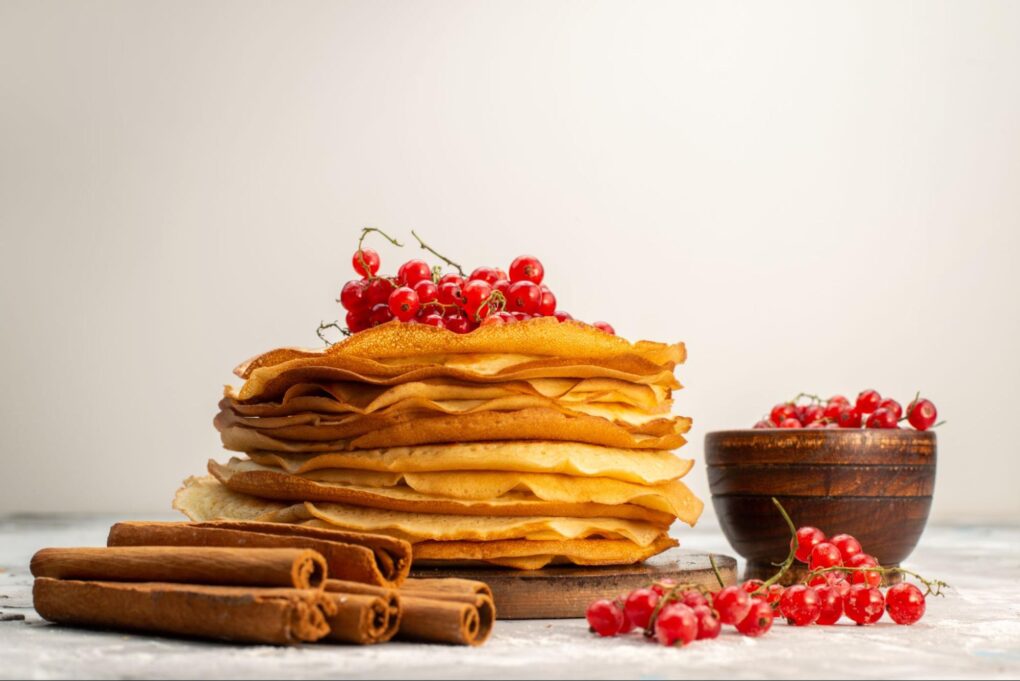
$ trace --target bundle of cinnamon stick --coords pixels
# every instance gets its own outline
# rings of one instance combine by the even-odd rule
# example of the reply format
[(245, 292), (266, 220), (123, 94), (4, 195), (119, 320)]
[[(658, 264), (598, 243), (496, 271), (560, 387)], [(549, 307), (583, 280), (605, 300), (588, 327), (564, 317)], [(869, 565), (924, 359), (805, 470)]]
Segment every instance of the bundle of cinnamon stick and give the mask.
[(484, 583), (458, 579), (418, 580), (407, 578), (411, 563), (411, 545), (390, 537), (281, 524), (233, 521), (194, 523), (124, 522), (112, 526), (106, 548), (42, 549), (32, 558), (35, 609), (43, 618), (60, 624), (138, 631), (239, 642), (290, 645), (321, 640), (360, 644), (382, 643), (394, 639), (480, 646), (490, 635), (495, 615), (491, 590)]

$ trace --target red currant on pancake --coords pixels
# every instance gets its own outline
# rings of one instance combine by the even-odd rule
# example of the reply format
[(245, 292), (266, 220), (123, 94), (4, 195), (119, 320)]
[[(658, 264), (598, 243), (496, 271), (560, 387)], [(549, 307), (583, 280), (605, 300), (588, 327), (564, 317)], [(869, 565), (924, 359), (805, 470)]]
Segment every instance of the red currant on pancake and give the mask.
[(434, 326), (440, 328), (445, 328), (445, 323), (444, 318), (441, 314), (434, 312), (427, 314), (421, 320), (423, 324)]
[(615, 335), (616, 334), (615, 330), (612, 325), (606, 322), (602, 321), (597, 321), (593, 323), (594, 327), (602, 331), (611, 335)]
[(925, 595), (914, 585), (903, 581), (889, 589), (886, 595), (886, 608), (892, 620), (896, 623), (902, 625), (911, 625), (921, 619), (926, 610)]
[(374, 306), (368, 316), (368, 322), (370, 326), (374, 327), (391, 321), (394, 317), (388, 303), (381, 303)]
[(890, 398), (884, 398), (879, 404), (879, 408), (883, 408), (892, 412), (895, 416), (896, 421), (899, 421), (903, 414), (902, 406), (894, 399)]
[(829, 543), (833, 544), (840, 552), (842, 560), (845, 565), (849, 565), (849, 560), (855, 556), (862, 553), (862, 547), (859, 541), (849, 534), (840, 534), (828, 539)]
[(624, 623), (624, 616), (622, 610), (612, 601), (602, 599), (594, 602), (589, 605), (586, 612), (586, 618), (589, 624), (591, 631), (603, 637), (616, 636), (621, 630)]
[(461, 285), (451, 281), (438, 284), (437, 296), (438, 302), (446, 306), (462, 306), (466, 303)]
[(855, 408), (844, 407), (839, 413), (836, 420), (837, 423), (840, 428), (859, 428), (862, 424), (862, 414)]
[(515, 321), (526, 321), (532, 318), (532, 315), (523, 312), (514, 312), (510, 313)]
[(696, 638), (698, 640), (713, 639), (718, 637), (721, 631), (721, 623), (712, 608), (707, 605), (697, 605), (691, 608), (697, 620), (698, 628)]
[(929, 399), (919, 399), (911, 402), (907, 409), (908, 422), (916, 429), (922, 431), (926, 430), (936, 423), (937, 415), (937, 411), (935, 406)]
[(530, 315), (537, 312), (541, 303), (542, 293), (538, 285), (530, 281), (517, 281), (510, 286), (507, 297), (507, 309), (512, 312), (522, 312)]
[(772, 607), (763, 599), (757, 597), (752, 599), (747, 615), (736, 625), (737, 631), (746, 636), (753, 637), (761, 636), (769, 631), (773, 622), (774, 616)]
[(868, 625), (877, 622), (883, 614), (885, 605), (884, 597), (879, 589), (862, 584), (858, 584), (851, 587), (844, 599), (844, 610), (847, 616), (859, 625)]
[(500, 272), (495, 268), (484, 266), (475, 269), (468, 278), (468, 281), (475, 280), (483, 281), (492, 286), (498, 281), (500, 280)]
[(544, 316), (551, 316), (555, 314), (556, 310), (557, 301), (555, 296), (547, 286), (543, 285), (540, 287), (541, 291), (541, 297), (538, 309), (538, 314)]
[(357, 311), (347, 311), (345, 320), (348, 330), (352, 333), (357, 333), (370, 327), (368, 316), (368, 311), (361, 310)]
[(398, 270), (397, 277), (400, 283), (405, 286), (413, 288), (418, 282), (427, 280), (431, 281), (432, 272), (430, 267), (425, 261), (418, 259), (413, 259), (402, 264)]
[(503, 295), (504, 299), (507, 299), (509, 295), (509, 290), (512, 284), (506, 279), (500, 279), (493, 285), (493, 289)]
[(447, 283), (453, 283), (460, 287), (466, 282), (461, 275), (454, 273), (448, 273), (441, 276), (436, 284), (441, 285)]
[(497, 315), (493, 315), (489, 316), (485, 316), (479, 326), (496, 326), (503, 325), (507, 323), (505, 319)]
[(808, 560), (809, 570), (814, 570), (842, 566), (842, 557), (838, 548), (829, 542), (822, 542), (814, 547), (811, 552)]
[(478, 309), (491, 294), (493, 286), (484, 280), (472, 279), (465, 284), (462, 290), (465, 301), (465, 307)]
[(813, 549), (818, 545), (826, 541), (826, 535), (819, 529), (814, 527), (806, 526), (798, 529), (796, 535), (798, 546), (796, 553), (796, 559), (803, 563), (807, 563)]
[(365, 310), (368, 305), (366, 294), (368, 286), (364, 280), (353, 280), (347, 282), (343, 287), (340, 294), (340, 301), (344, 308), (349, 311), (358, 311)]
[(560, 322), (562, 322), (574, 319), (572, 315), (565, 311), (561, 310), (557, 310), (553, 316)]
[(855, 406), (856, 410), (862, 414), (869, 414), (875, 411), (878, 407), (882, 399), (879, 393), (874, 390), (869, 389), (863, 391), (858, 395)]
[(738, 624), (746, 617), (751, 607), (751, 597), (740, 586), (730, 586), (722, 589), (716, 594), (712, 602), (719, 615), (720, 621), (725, 624), (734, 625)]
[[(850, 573), (849, 577), (851, 584), (865, 584), (871, 587), (878, 587), (882, 581), (882, 576), (880, 572), (874, 571), (867, 571), (855, 570)], [(880, 567), (877, 559), (870, 555), (862, 553), (858, 553), (845, 562), (846, 567), (859, 568), (863, 568)]]
[(866, 424), (866, 428), (877, 429), (893, 429), (897, 428), (897, 419), (894, 413), (890, 410), (880, 407), (873, 412), (868, 418)]
[(661, 645), (668, 646), (683, 646), (690, 643), (696, 639), (698, 632), (698, 619), (691, 608), (679, 602), (672, 602), (664, 606), (657, 615), (654, 629), (656, 638)]
[(418, 296), (421, 307), (438, 302), (438, 286), (429, 279), (425, 279), (418, 282), (411, 287)]
[(507, 323), (512, 323), (518, 320), (515, 315), (508, 312), (504, 310), (497, 312), (493, 315), (502, 319)]
[(786, 403), (774, 405), (770, 413), (770, 418), (774, 424), (779, 425), (788, 419), (796, 417), (796, 410), (793, 404)]
[(822, 607), (820, 599), (815, 589), (799, 584), (791, 586), (785, 590), (780, 602), (781, 612), (790, 624), (797, 626), (806, 626), (814, 623), (820, 616)]
[(373, 308), (380, 304), (388, 304), (389, 297), (392, 292), (396, 288), (390, 280), (385, 278), (377, 278), (370, 281), (367, 286), (365, 295), (367, 306)]
[(642, 629), (647, 628), (652, 614), (660, 598), (659, 594), (649, 588), (640, 588), (633, 591), (626, 597), (624, 607), (627, 617), (635, 626)]
[(447, 329), (456, 333), (468, 333), (471, 329), (471, 325), (467, 318), (458, 313), (443, 317)]
[(532, 256), (523, 255), (516, 258), (511, 264), (509, 271), (509, 278), (511, 282), (528, 281), (532, 282), (536, 284), (541, 284), (544, 276), (544, 269), (540, 261), (536, 258)]
[(396, 318), (403, 322), (409, 321), (416, 315), (420, 306), (420, 302), (418, 296), (413, 289), (405, 286), (395, 289), (391, 294), (388, 302), (391, 311)]
[(365, 248), (358, 251), (356, 251), (352, 257), (352, 264), (356, 273), (365, 278), (373, 276), (378, 272), (380, 265), (380, 258), (378, 253), (374, 250), (370, 248)]
[(825, 585), (815, 588), (821, 607), (820, 613), (816, 623), (820, 625), (833, 625), (842, 617), (843, 611), (843, 598), (838, 588), (834, 586)]

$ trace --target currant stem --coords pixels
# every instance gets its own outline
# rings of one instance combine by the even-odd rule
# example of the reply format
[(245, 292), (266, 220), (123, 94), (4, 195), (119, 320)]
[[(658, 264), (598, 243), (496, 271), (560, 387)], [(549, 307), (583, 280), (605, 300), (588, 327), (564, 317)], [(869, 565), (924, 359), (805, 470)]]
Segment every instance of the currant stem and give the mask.
[(726, 585), (723, 578), (720, 570), (715, 560), (714, 554), (709, 554), (710, 563), (716, 578), (719, 584), (720, 588), (725, 588)]
[(421, 248), (428, 251), (445, 262), (447, 265), (455, 268), (461, 276), (465, 276), (464, 270), (460, 265), (441, 254), (428, 245), (418, 236), (414, 230), (411, 230), (411, 233), (418, 242)]
[(370, 281), (378, 277), (371, 273), (364, 259), (362, 248), (363, 243), (367, 235), (372, 232), (380, 234), (394, 245), (402, 248), (403, 244), (380, 229), (373, 227), (363, 227), (358, 243), (358, 248), (356, 254), (364, 272), (366, 273), (366, 279)]
[(480, 312), (483, 308), (488, 307), (494, 304), (498, 305), (498, 309), (495, 311), (501, 311), (505, 310), (506, 304), (506, 297), (499, 291), (494, 290), (482, 302), (474, 316), (476, 322), (481, 322)]
[(329, 347), (336, 343), (330, 341), (323, 333), (326, 329), (334, 328), (345, 337), (352, 335), (348, 329), (340, 326), (339, 322), (324, 323), (326, 322), (321, 322), (316, 332), (317, 336)]
[(833, 567), (821, 568), (811, 571), (805, 579), (805, 584), (814, 577), (831, 572), (874, 572), (881, 575), (898, 574), (907, 575), (912, 577), (926, 587), (925, 595), (944, 596), (942, 589), (951, 588), (949, 584), (941, 580), (929, 580), (913, 571), (899, 567), (855, 567), (835, 566)]
[(796, 554), (799, 548), (799, 542), (796, 528), (788, 513), (779, 501), (773, 496), (772, 501), (779, 511), (791, 532), (791, 546), (789, 554), (786, 560), (779, 566), (781, 570), (763, 583), (752, 595), (758, 595), (767, 592), (768, 588), (782, 579), (792, 566), (796, 558)]
[(800, 399), (804, 397), (808, 398), (814, 402), (819, 403), (824, 402), (818, 395), (801, 392), (788, 404), (796, 404)]

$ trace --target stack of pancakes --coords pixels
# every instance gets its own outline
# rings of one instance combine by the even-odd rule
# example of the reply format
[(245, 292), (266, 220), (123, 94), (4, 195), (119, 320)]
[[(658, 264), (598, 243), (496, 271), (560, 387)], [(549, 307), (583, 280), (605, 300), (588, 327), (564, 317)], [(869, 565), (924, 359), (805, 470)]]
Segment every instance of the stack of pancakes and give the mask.
[(704, 506), (680, 480), (693, 464), (669, 451), (681, 447), (691, 420), (671, 415), (674, 368), (686, 358), (683, 344), (633, 343), (580, 323), (542, 318), (458, 334), (425, 325), (390, 323), (365, 331), (322, 351), (279, 349), (254, 358), (235, 371), (246, 383), (238, 390), (228, 387), (215, 422), (226, 448), (247, 455), (209, 464), (210, 477), (189, 479), (178, 493), (174, 506), (195, 520), (233, 519), (299, 523), (394, 535), (414, 543), (415, 562), (480, 562), (532, 570), (553, 562), (596, 565), (636, 563), (676, 545), (667, 530), (677, 518), (693, 526)]

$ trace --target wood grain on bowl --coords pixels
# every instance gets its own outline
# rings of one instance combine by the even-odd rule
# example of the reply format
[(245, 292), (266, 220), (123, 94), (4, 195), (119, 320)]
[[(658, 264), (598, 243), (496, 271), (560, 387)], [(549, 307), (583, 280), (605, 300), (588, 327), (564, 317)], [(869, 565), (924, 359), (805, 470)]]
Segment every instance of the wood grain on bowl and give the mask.
[(936, 473), (936, 434), (911, 430), (827, 429), (758, 430), (710, 432), (706, 437), (706, 458), (713, 502), (723, 530), (734, 549), (748, 560), (747, 577), (767, 577), (776, 571), (772, 564), (783, 561), (788, 551), (790, 532), (770, 500), (776, 496), (798, 526), (817, 526), (829, 535), (852, 533), (884, 566), (896, 566), (911, 554), (924, 529), (931, 505)]

